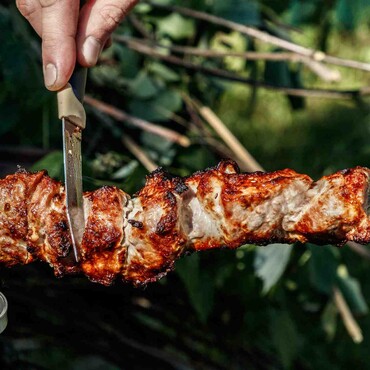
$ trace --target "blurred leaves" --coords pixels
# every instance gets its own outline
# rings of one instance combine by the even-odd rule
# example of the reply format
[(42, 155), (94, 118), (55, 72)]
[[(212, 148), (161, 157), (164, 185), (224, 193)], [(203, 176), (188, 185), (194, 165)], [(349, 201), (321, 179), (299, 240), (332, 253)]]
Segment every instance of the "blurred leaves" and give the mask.
[(368, 313), (369, 309), (361, 290), (361, 288), (358, 280), (348, 275), (344, 266), (340, 266), (339, 272), (344, 270), (345, 272), (339, 273), (337, 277), (337, 283), (346, 301), (349, 305), (353, 313), (357, 315), (365, 315)]
[(300, 0), (292, 0), (289, 11), (290, 17), (290, 21), (292, 25), (301, 25), (308, 21), (312, 21), (314, 16), (316, 13), (319, 5), (321, 5), (319, 0), (310, 1)]
[(163, 121), (167, 119), (171, 118), (172, 114), (176, 112), (181, 108), (182, 104), (182, 100), (180, 94), (173, 90), (162, 90), (155, 95), (148, 99), (143, 99), (141, 100), (137, 99), (132, 101), (129, 106), (130, 108), (130, 113), (136, 116), (146, 120), (153, 121)]
[(138, 73), (137, 77), (129, 84), (130, 88), (130, 93), (136, 97), (139, 98), (143, 99), (147, 99), (152, 97), (155, 96), (159, 89), (155, 84), (152, 79), (148, 76), (146, 72), (142, 71), (142, 72)]
[(339, 27), (348, 30), (354, 30), (364, 18), (370, 14), (370, 0), (338, 0), (336, 5), (335, 14)]
[[(290, 88), (298, 88), (302, 87), (301, 77), (299, 68), (292, 70), (287, 62), (271, 62), (269, 61), (265, 63), (264, 80), (272, 85)], [(300, 109), (304, 107), (304, 98), (302, 97), (292, 96), (288, 95), (289, 100), (293, 109)]]
[(336, 332), (337, 326), (337, 321), (338, 311), (336, 306), (332, 300), (330, 300), (325, 307), (321, 317), (322, 327), (326, 334), (329, 341), (333, 340), (334, 337)]
[(311, 253), (309, 268), (310, 278), (311, 284), (322, 293), (329, 295), (331, 295), (333, 287), (336, 281), (337, 275), (337, 269), (339, 264), (338, 257), (338, 252), (335, 247), (329, 246), (318, 246), (307, 244), (308, 247)]
[(34, 164), (31, 169), (33, 171), (47, 170), (50, 177), (55, 178), (61, 180), (63, 177), (63, 153), (60, 151), (55, 151), (48, 154), (39, 161)]
[(281, 361), (285, 369), (291, 368), (299, 347), (299, 337), (297, 332), (293, 321), (289, 316), (287, 312), (283, 311), (272, 311), (270, 318), (271, 323), (270, 330), (271, 336), (274, 344), (277, 350), (280, 355)]
[(263, 288), (262, 292), (265, 294), (276, 284), (282, 275), (288, 263), (292, 248), (290, 245), (282, 244), (270, 244), (270, 245), (256, 249), (255, 256), (254, 265), (254, 269), (257, 276), (262, 280), (263, 284)]
[(191, 304), (196, 312), (200, 321), (205, 323), (212, 309), (214, 302), (214, 282), (206, 269), (200, 267), (200, 259), (199, 255), (194, 253), (190, 256), (180, 259), (176, 264), (176, 270), (187, 290)]
[(176, 13), (173, 13), (168, 16), (161, 19), (156, 22), (159, 36), (167, 36), (175, 40), (179, 40), (181, 39), (193, 37), (195, 33), (195, 22), (191, 19), (185, 18), (180, 15)]
[(252, 26), (257, 26), (261, 25), (262, 21), (260, 10), (260, 5), (258, 1), (250, 0), (241, 1), (237, 0), (226, 1), (220, 0), (213, 0), (213, 10), (215, 14), (223, 18), (236, 22), (243, 24), (247, 24)]
[(180, 78), (179, 74), (177, 73), (173, 70), (163, 64), (157, 62), (153, 62), (149, 64), (148, 69), (151, 73), (167, 82), (175, 82), (179, 80)]

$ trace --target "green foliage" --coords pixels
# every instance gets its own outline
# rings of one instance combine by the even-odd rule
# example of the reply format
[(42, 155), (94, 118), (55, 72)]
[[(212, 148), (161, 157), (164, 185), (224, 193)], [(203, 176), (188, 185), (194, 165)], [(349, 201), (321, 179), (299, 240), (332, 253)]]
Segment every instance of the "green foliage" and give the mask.
[[(248, 245), (236, 251), (212, 251), (185, 256), (176, 263), (176, 273), (144, 289), (131, 288), (121, 283), (107, 289), (78, 278), (55, 280), (48, 269), (39, 266), (0, 271), (3, 290), (9, 299), (12, 309), (8, 331), (0, 337), (0, 367), (12, 369), (54, 368), (77, 369), (89, 368), (172, 369), (339, 369), (351, 367), (368, 370), (368, 353), (370, 333), (368, 263), (344, 247), (307, 245), (271, 245), (263, 248)], [(191, 142), (190, 147), (183, 147), (166, 138), (138, 128), (131, 123), (116, 121), (93, 107), (88, 107), (88, 124), (83, 136), (84, 168), (84, 188), (88, 190), (105, 185), (115, 185), (132, 194), (143, 185), (147, 171), (136, 157), (122, 146), (121, 136), (131, 137), (156, 164), (167, 167), (174, 174), (183, 176), (218, 163), (223, 143), (209, 127), (201, 123), (196, 111), (188, 103), (189, 98), (211, 108), (267, 170), (290, 167), (316, 177), (347, 167), (358, 165), (369, 166), (369, 108), (367, 100), (346, 102), (296, 97), (230, 82), (173, 64), (137, 51), (118, 41), (105, 51), (99, 65), (90, 71), (87, 89), (89, 94), (130, 114), (187, 136)], [(60, 123), (56, 115), (55, 94), (45, 91), (42, 80), (39, 40), (10, 1), (0, 6), (0, 164), (3, 175), (16, 169), (16, 163), (33, 170), (47, 169), (52, 177), (63, 180)], [(315, 49), (324, 45), (327, 53), (346, 58), (367, 60), (370, 50), (367, 41), (370, 5), (368, 0), (322, 2), (317, 0), (289, 1), (155, 0), (159, 4), (186, 6), (260, 29)], [(190, 47), (221, 52), (279, 52), (275, 47), (248, 38), (236, 32), (142, 2), (134, 10), (137, 23), (128, 18), (116, 32), (126, 37), (142, 38), (147, 35), (144, 46), (162, 55), (171, 55), (171, 50), (154, 45)], [(350, 89), (370, 83), (369, 75), (355, 70), (340, 69), (342, 80), (334, 86), (322, 81), (303, 65), (297, 62), (248, 61), (230, 56), (223, 58), (210, 58), (172, 53), (182, 61), (237, 74), (277, 86), (291, 88), (309, 87)], [(347, 333), (332, 297), (333, 287), (338, 287), (364, 333), (364, 343), (355, 346)], [(31, 154), (41, 148), (47, 155)]]
[(238, 23), (251, 25), (256, 26), (260, 26), (262, 23), (262, 18), (261, 14), (260, 5), (257, 1), (251, 0), (244, 1), (232, 0), (227, 2), (220, 0), (214, 0), (213, 3), (213, 11), (215, 14), (224, 18)]
[(286, 369), (292, 368), (293, 362), (296, 356), (298, 351), (299, 337), (296, 329), (294, 323), (287, 313), (283, 311), (272, 311), (271, 318), (271, 326), (270, 328), (272, 340), (281, 358), (281, 362)]
[(358, 280), (348, 275), (344, 266), (341, 266), (345, 272), (341, 274), (339, 273), (337, 277), (337, 283), (342, 292), (352, 311), (357, 315), (366, 315), (369, 309), (364, 297), (361, 291), (361, 288)]
[(160, 37), (164, 37), (168, 36), (174, 40), (179, 40), (187, 38), (193, 37), (195, 32), (195, 25), (193, 20), (187, 19), (176, 13), (172, 13), (172, 14), (159, 20), (156, 22), (158, 34)]
[(263, 288), (262, 292), (267, 293), (278, 281), (281, 277), (287, 265), (292, 250), (291, 246), (289, 246), (282, 244), (271, 244), (263, 248), (256, 249), (256, 255), (254, 265), (255, 272), (258, 277), (262, 279), (263, 283)]
[(200, 262), (200, 258), (198, 254), (194, 254), (186, 258), (183, 258), (176, 264), (177, 272), (182, 280), (187, 290), (189, 297), (191, 303), (198, 315), (200, 320), (205, 323), (212, 309), (214, 301), (214, 282), (211, 277), (205, 269), (201, 269)]
[(337, 323), (338, 315), (337, 308), (333, 301), (329, 301), (325, 307), (325, 308), (322, 314), (321, 319), (323, 329), (325, 332), (328, 340), (331, 341), (335, 336), (335, 335), (337, 328)]
[(364, 17), (370, 14), (370, 1), (366, 0), (338, 0), (336, 6), (336, 19), (338, 23), (339, 27), (349, 30), (354, 30), (359, 23), (365, 19)]
[(325, 294), (330, 295), (336, 281), (337, 272), (338, 264), (338, 255), (337, 251), (331, 246), (326, 246), (318, 247), (314, 245), (308, 245), (309, 249), (311, 253), (310, 270), (310, 280), (312, 285), (319, 291)]
[(47, 170), (50, 177), (58, 179), (61, 180), (63, 177), (63, 153), (60, 151), (56, 151), (50, 153), (34, 164), (31, 169), (34, 171)]

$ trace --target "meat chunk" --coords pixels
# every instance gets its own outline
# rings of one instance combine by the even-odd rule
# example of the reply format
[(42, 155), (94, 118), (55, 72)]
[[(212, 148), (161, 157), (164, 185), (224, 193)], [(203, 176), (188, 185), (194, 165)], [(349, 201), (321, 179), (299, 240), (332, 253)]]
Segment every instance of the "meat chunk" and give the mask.
[(149, 175), (145, 186), (132, 198), (121, 190), (113, 187), (107, 187), (84, 194), (85, 228), (81, 247), (82, 257), (78, 266), (71, 258), (71, 240), (66, 220), (65, 193), (61, 184), (49, 178), (45, 172), (31, 173), (21, 171), (0, 181), (0, 263), (10, 266), (20, 263), (26, 264), (38, 259), (49, 263), (58, 277), (68, 273), (84, 273), (90, 280), (108, 285), (118, 277), (137, 285), (155, 281), (172, 269), (176, 259), (186, 252), (199, 251), (223, 247), (236, 248), (246, 243), (264, 245), (274, 242), (290, 243), (301, 242), (341, 245), (350, 240), (365, 244), (370, 242), (369, 194), (370, 169), (360, 167), (341, 171), (314, 182), (309, 176), (287, 169), (270, 173), (259, 172), (240, 174), (237, 165), (231, 161), (223, 161), (216, 167), (198, 172), (187, 178), (174, 177), (160, 169)]

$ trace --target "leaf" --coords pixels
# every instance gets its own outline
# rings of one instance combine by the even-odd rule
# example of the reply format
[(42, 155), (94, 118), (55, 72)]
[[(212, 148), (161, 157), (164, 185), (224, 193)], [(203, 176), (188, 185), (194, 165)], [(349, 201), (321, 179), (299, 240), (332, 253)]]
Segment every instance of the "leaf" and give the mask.
[(143, 101), (144, 100), (135, 100), (130, 103), (130, 112), (134, 115), (146, 120), (153, 121), (162, 121), (171, 118), (172, 114), (178, 111), (182, 106), (182, 100), (180, 94), (175, 91), (169, 89), (162, 92), (152, 99)]
[(141, 141), (147, 151), (151, 152), (153, 158), (156, 162), (162, 166), (170, 166), (176, 153), (175, 149), (172, 142), (160, 136), (144, 131), (140, 134)]
[(335, 13), (337, 22), (338, 22), (340, 27), (348, 30), (352, 30), (355, 28), (356, 22), (356, 16), (354, 10), (354, 9), (352, 1), (354, 0), (338, 0)]
[(149, 65), (148, 70), (153, 74), (157, 76), (168, 82), (175, 82), (179, 80), (180, 76), (174, 71), (163, 64), (155, 62), (154, 62)]
[(360, 315), (365, 315), (368, 313), (369, 309), (361, 290), (360, 284), (359, 284), (358, 280), (350, 276), (345, 276), (338, 274), (337, 279), (337, 283), (345, 299), (348, 303), (351, 309), (355, 314)]
[(291, 87), (292, 83), (291, 76), (288, 63), (286, 62), (273, 62), (269, 61), (265, 63), (265, 68), (264, 75), (265, 81), (276, 86), (283, 87)]
[(130, 93), (136, 97), (142, 99), (146, 99), (150, 98), (154, 96), (158, 93), (158, 89), (152, 79), (148, 76), (146, 72), (142, 71), (141, 71), (134, 80), (133, 80), (129, 83)]
[(325, 294), (331, 295), (333, 286), (334, 286), (337, 276), (338, 258), (338, 252), (331, 246), (317, 246), (310, 244), (306, 244), (311, 252), (311, 257), (309, 263), (309, 271), (311, 284), (317, 289), (321, 292)]
[(124, 179), (131, 175), (138, 166), (139, 165), (138, 161), (134, 160), (132, 160), (127, 164), (123, 166), (119, 169), (113, 173), (111, 177), (113, 180)]
[(315, 15), (318, 8), (321, 5), (319, 1), (316, 0), (312, 1), (292, 0), (289, 11), (290, 15), (290, 20), (291, 24), (297, 26), (301, 25), (306, 22), (311, 21)]
[[(300, 68), (299, 68), (295, 70), (290, 70), (291, 87), (295, 88), (302, 88), (304, 87), (302, 82)], [(288, 98), (290, 103), (293, 110), (303, 109), (305, 106), (305, 98), (299, 96), (287, 95)]]
[[(264, 80), (268, 83), (278, 87), (297, 88), (302, 88), (303, 86), (301, 76), (300, 68), (294, 69), (290, 69), (288, 62), (273, 62), (269, 61), (265, 63)], [(300, 109), (304, 107), (305, 99), (302, 97), (292, 96), (288, 94), (287, 95), (293, 109)]]
[(337, 314), (338, 314), (336, 306), (333, 301), (329, 301), (324, 310), (321, 316), (321, 320), (322, 326), (326, 334), (329, 341), (333, 339), (334, 338), (337, 326)]
[(206, 322), (208, 317), (212, 310), (214, 302), (214, 285), (213, 281), (205, 270), (200, 270), (200, 259), (198, 254), (194, 254), (181, 259), (176, 262), (176, 270), (187, 290), (190, 301), (197, 314), (200, 321), (204, 323)]
[(177, 13), (173, 13), (168, 16), (163, 18), (157, 22), (158, 34), (162, 36), (168, 36), (175, 40), (178, 40), (186, 38), (190, 38), (194, 35), (195, 31), (195, 25), (194, 20), (185, 18)]
[(231, 0), (227, 1), (221, 0), (214, 0), (213, 11), (215, 14), (221, 17), (238, 23), (252, 25), (257, 26), (261, 25), (262, 21), (261, 17), (260, 6), (257, 1), (253, 1), (251, 0), (247, 1)]
[(263, 282), (263, 288), (262, 293), (265, 294), (274, 286), (282, 275), (287, 265), (292, 249), (291, 245), (281, 244), (271, 244), (265, 247), (257, 248), (256, 251), (254, 263), (254, 269), (256, 274)]
[(118, 43), (113, 43), (112, 47), (106, 50), (103, 55), (107, 54), (111, 48), (120, 63), (119, 70), (120, 74), (126, 78), (135, 78), (140, 70), (140, 64), (139, 66), (140, 57), (139, 53), (135, 52), (136, 51), (130, 49), (125, 46)]
[(200, 169), (209, 167), (214, 165), (218, 162), (213, 154), (206, 151), (201, 147), (196, 145), (192, 145), (188, 148), (183, 148), (177, 157), (177, 160), (182, 168), (188, 172), (183, 174), (183, 176), (188, 175), (192, 172), (198, 171)]
[(101, 65), (90, 70), (89, 75), (96, 84), (99, 85), (112, 88), (119, 86), (124, 85), (125, 81), (122, 77), (118, 68), (108, 65)]
[(45, 156), (40, 160), (33, 165), (31, 169), (34, 171), (47, 170), (50, 177), (58, 179), (61, 179), (63, 176), (63, 153), (60, 151), (55, 151), (50, 153)]
[(297, 354), (298, 346), (297, 344), (299, 339), (294, 323), (290, 318), (286, 311), (273, 311), (270, 318), (270, 331), (272, 338), (272, 340), (280, 356), (284, 368), (290, 368)]

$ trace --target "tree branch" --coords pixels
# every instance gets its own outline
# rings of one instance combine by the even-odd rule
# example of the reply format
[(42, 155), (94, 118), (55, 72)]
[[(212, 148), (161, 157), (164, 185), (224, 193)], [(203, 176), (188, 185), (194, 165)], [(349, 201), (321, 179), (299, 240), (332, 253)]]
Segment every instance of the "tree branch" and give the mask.
[(353, 242), (347, 242), (347, 244), (351, 250), (359, 255), (364, 258), (368, 260), (370, 260), (370, 250), (369, 250), (365, 247), (357, 243)]
[(217, 133), (223, 140), (226, 144), (233, 152), (237, 158), (240, 165), (243, 171), (255, 172), (256, 171), (265, 171), (249, 152), (240, 142), (235, 136), (226, 126), (214, 112), (208, 107), (204, 106), (200, 106), (198, 109), (200, 114)]
[(139, 145), (134, 142), (130, 137), (126, 135), (122, 135), (121, 140), (122, 142), (126, 147), (139, 161), (148, 171), (149, 172), (153, 172), (154, 170), (158, 168), (158, 165), (152, 161), (146, 153), (141, 149)]
[(321, 63), (304, 56), (291, 52), (239, 52), (225, 51), (221, 52), (208, 49), (202, 49), (191, 47), (176, 45), (164, 45), (157, 42), (153, 39), (142, 39), (124, 36), (114, 36), (115, 40), (123, 42), (127, 40), (135, 41), (153, 48), (161, 48), (176, 53), (184, 55), (198, 56), (206, 58), (218, 58), (233, 57), (242, 58), (248, 60), (259, 61), (257, 60), (278, 61), (286, 61), (305, 64), (304, 65), (319, 77), (324, 80), (330, 82), (337, 82), (340, 78), (340, 73), (336, 70), (332, 70)]
[(344, 324), (348, 332), (352, 339), (356, 343), (360, 343), (363, 341), (363, 337), (361, 329), (356, 321), (353, 316), (341, 292), (337, 287), (333, 287), (333, 298), (337, 308), (342, 318)]
[(161, 53), (154, 48), (149, 46), (142, 42), (134, 41), (122, 36), (115, 36), (114, 39), (125, 44), (131, 49), (155, 59), (161, 60), (167, 63), (211, 76), (227, 80), (246, 84), (280, 92), (293, 96), (317, 98), (326, 98), (333, 99), (350, 100), (370, 94), (370, 88), (366, 87), (356, 90), (339, 90), (329, 89), (291, 88), (278, 86), (240, 76), (224, 70), (202, 66), (193, 63), (171, 55), (165, 55)]
[(297, 54), (308, 57), (318, 62), (323, 62), (344, 67), (352, 68), (370, 72), (370, 63), (365, 63), (326, 55), (324, 52), (308, 48), (294, 43), (277, 37), (249, 26), (247, 26), (234, 22), (206, 13), (183, 7), (160, 4), (151, 1), (143, 0), (147, 3), (154, 7), (167, 10), (172, 12), (176, 12), (185, 16), (201, 20), (236, 31), (248, 36), (262, 41), (283, 49), (288, 50)]
[(84, 101), (89, 105), (110, 116), (119, 121), (123, 122), (127, 122), (134, 126), (162, 137), (172, 142), (174, 142), (184, 147), (188, 147), (190, 144), (189, 138), (174, 131), (169, 129), (130, 115), (119, 109), (113, 106), (96, 99), (86, 94)]

